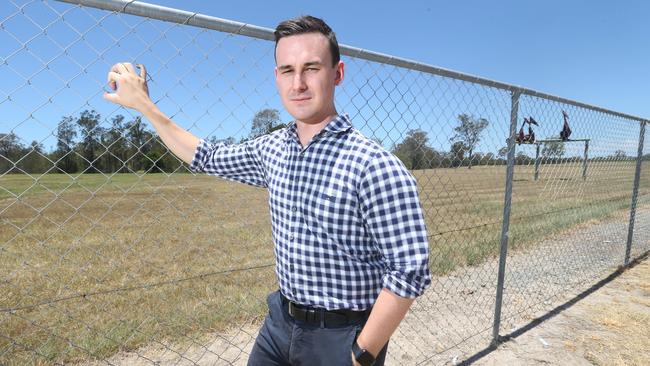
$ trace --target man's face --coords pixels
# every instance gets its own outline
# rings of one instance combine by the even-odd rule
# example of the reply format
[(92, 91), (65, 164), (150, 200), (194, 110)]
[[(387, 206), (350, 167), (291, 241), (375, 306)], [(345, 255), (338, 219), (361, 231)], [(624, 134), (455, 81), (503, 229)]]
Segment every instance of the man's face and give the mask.
[(331, 54), (327, 38), (320, 33), (307, 33), (281, 38), (278, 42), (276, 50), (276, 64), (275, 73), (277, 86), (284, 106), (289, 113), (297, 120), (311, 124), (319, 123), (329, 116), (336, 113), (334, 106), (334, 88), (343, 80), (344, 66), (341, 61), (333, 68)]

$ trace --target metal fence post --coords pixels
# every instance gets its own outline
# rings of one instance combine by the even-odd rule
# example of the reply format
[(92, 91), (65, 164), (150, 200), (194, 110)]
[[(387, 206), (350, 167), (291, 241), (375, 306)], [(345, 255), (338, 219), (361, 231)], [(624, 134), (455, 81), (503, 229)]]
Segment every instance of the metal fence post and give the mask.
[(534, 175), (534, 179), (536, 182), (539, 178), (540, 155), (540, 144), (538, 141), (536, 144), (536, 153), (535, 162)]
[(589, 146), (589, 142), (588, 138), (585, 142), (584, 154), (583, 161), (583, 169), (582, 176), (583, 180), (586, 180), (587, 168), (588, 154)]
[(500, 244), (500, 252), (497, 287), (493, 328), (492, 346), (496, 346), (499, 341), (499, 333), (504, 282), (509, 230), (509, 223), (510, 215), (514, 169), (515, 157), (515, 139), (519, 102), (521, 91), (516, 88), (512, 93), (511, 105), (510, 128), (508, 143), (507, 168), (506, 171), (506, 184), (504, 198), (504, 206), (502, 228)]
[(642, 122), (640, 130), (638, 150), (634, 182), (631, 205), (626, 248), (624, 263), (626, 267), (629, 263), (634, 228), (636, 209), (641, 168), (641, 164), (643, 157), (643, 149), (645, 130), (646, 122)]

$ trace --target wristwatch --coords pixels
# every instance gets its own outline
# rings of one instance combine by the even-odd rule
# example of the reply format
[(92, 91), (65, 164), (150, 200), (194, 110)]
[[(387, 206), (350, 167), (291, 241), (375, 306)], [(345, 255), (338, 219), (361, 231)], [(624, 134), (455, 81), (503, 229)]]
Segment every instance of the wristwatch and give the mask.
[(352, 351), (356, 360), (360, 365), (365, 366), (370, 366), (374, 365), (375, 361), (375, 357), (369, 352), (365, 349), (360, 348), (356, 341), (355, 341), (352, 347)]

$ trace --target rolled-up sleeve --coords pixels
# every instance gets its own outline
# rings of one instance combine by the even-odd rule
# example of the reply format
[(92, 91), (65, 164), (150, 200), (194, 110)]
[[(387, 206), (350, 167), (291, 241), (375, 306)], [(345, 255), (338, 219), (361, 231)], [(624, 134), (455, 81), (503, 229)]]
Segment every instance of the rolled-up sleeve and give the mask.
[(416, 180), (395, 156), (387, 152), (378, 154), (368, 163), (360, 185), (359, 194), (361, 212), (371, 236), (386, 262), (387, 270), (382, 279), (383, 287), (402, 297), (409, 298), (420, 296), (431, 283), (431, 276), (428, 265), (429, 261), (429, 251), (427, 234), (422, 207), (418, 196)]
[(212, 144), (201, 138), (195, 151), (194, 156), (190, 165), (190, 169), (195, 172), (200, 172), (221, 177), (226, 179), (260, 187), (267, 187), (267, 183), (264, 168), (259, 155), (258, 145), (261, 139), (251, 140), (240, 144), (228, 145), (222, 143)]

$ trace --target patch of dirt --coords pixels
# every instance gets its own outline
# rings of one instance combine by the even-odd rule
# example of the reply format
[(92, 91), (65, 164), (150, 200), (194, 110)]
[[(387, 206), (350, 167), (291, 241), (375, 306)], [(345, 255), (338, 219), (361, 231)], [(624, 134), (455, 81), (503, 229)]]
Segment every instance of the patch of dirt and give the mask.
[(650, 365), (650, 259), (646, 257), (644, 261), (627, 270), (614, 280), (562, 312), (519, 336), (501, 345), (497, 349), (475, 363), (477, 365)]

